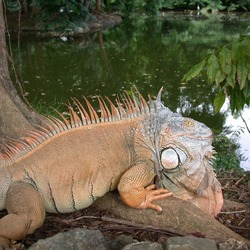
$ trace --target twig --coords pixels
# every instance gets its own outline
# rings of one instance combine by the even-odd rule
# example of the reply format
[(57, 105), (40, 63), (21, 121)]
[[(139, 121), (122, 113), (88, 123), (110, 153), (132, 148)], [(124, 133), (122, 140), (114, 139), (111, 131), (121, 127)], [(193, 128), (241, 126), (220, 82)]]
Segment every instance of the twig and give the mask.
[(239, 230), (250, 231), (250, 228), (244, 227), (232, 226), (234, 225), (229, 224), (225, 224), (227, 227)]
[(144, 231), (160, 233), (165, 234), (169, 236), (177, 236), (175, 235), (181, 236), (185, 236), (179, 233), (173, 233), (168, 231), (168, 230), (153, 228), (147, 228), (135, 227), (123, 225), (119, 225), (115, 224), (116, 225), (105, 225), (105, 227), (98, 229), (101, 231), (108, 231), (112, 230), (119, 231), (119, 230), (124, 232), (125, 231), (130, 232), (132, 235), (132, 230), (140, 231)]
[(71, 222), (78, 221), (78, 220), (85, 219), (103, 219), (101, 217), (95, 216), (80, 216), (80, 217), (73, 219), (67, 221)]
[(219, 180), (235, 180), (239, 178), (233, 177), (218, 177)]
[(227, 188), (223, 187), (223, 190), (226, 190), (227, 192), (231, 191), (230, 192), (238, 193), (240, 191), (236, 190), (235, 190), (231, 188)]
[(245, 210), (240, 210), (236, 211), (230, 211), (220, 212), (220, 214), (231, 214), (244, 213), (247, 211)]
[(250, 130), (247, 123), (243, 117), (241, 112), (240, 111), (240, 116), (245, 125), (248, 132), (249, 134), (250, 132)]
[(156, 231), (160, 232), (159, 231), (175, 235), (181, 236), (185, 236), (185, 234), (180, 233), (170, 229), (164, 229), (155, 227), (148, 225), (141, 224), (139, 223), (135, 223), (133, 222), (120, 219), (112, 218), (104, 216), (102, 218), (103, 221), (110, 222), (114, 223), (121, 224), (133, 227), (138, 229), (147, 230)]
[(235, 184), (236, 187), (246, 176), (246, 174), (244, 174)]
[[(114, 228), (110, 227), (107, 229), (113, 230), (111, 229), (116, 229), (116, 230), (120, 228), (121, 230), (128, 229), (137, 229), (149, 231), (160, 232), (166, 233), (172, 235), (185, 236), (185, 234), (180, 233), (170, 229), (164, 229), (142, 224), (120, 219), (113, 218), (105, 216), (100, 217), (96, 216), (81, 216), (75, 219), (69, 220), (69, 222), (72, 222), (77, 221), (83, 219), (100, 219), (105, 222), (109, 222), (118, 224), (122, 224), (123, 226), (118, 227), (114, 227)], [(129, 228), (124, 226), (129, 226)]]
[(246, 219), (247, 218), (243, 218), (238, 224), (239, 227)]

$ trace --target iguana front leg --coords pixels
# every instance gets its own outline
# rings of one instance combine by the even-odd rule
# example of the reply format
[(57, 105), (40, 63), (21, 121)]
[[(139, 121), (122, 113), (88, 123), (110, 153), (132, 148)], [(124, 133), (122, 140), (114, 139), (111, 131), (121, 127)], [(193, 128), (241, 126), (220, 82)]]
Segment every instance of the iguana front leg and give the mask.
[(10, 249), (11, 240), (19, 240), (23, 239), (26, 235), (32, 233), (43, 224), (45, 217), (45, 210), (42, 201), (38, 192), (31, 184), (23, 182), (18, 181), (11, 184), (7, 192), (6, 200), (5, 202), (8, 215), (7, 215), (0, 219), (0, 250), (5, 249)]
[(124, 173), (119, 182), (118, 186), (118, 190), (121, 197), (124, 203), (131, 207), (138, 208), (149, 208), (154, 209), (159, 212), (163, 211), (161, 207), (153, 203), (156, 200), (163, 199), (172, 195), (173, 194), (166, 189), (159, 189), (155, 190), (155, 184), (149, 185), (155, 177), (154, 164), (151, 160), (144, 160), (139, 162), (135, 165), (130, 168)]

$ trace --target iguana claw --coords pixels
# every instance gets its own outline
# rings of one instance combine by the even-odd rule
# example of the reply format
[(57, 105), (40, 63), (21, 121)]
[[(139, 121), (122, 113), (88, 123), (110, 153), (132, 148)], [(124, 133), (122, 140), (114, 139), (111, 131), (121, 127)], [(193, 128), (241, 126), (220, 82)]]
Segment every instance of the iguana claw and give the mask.
[(11, 249), (10, 244), (10, 240), (5, 237), (1, 236), (0, 237), (0, 250), (6, 250)]
[(159, 214), (162, 210), (162, 208), (160, 206), (153, 203), (154, 201), (163, 199), (169, 197), (173, 195), (174, 194), (170, 192), (166, 189), (155, 189), (157, 185), (153, 184), (149, 186), (145, 189), (146, 195), (146, 199), (142, 202), (138, 208), (150, 208), (155, 210), (159, 212)]
[(20, 243), (21, 244), (11, 245), (1, 244), (0, 242), (0, 250), (18, 250), (25, 249), (23, 245)]
[(0, 236), (0, 250), (24, 250), (25, 248), (23, 244), (21, 243), (17, 243), (17, 241), (8, 239), (5, 237)]

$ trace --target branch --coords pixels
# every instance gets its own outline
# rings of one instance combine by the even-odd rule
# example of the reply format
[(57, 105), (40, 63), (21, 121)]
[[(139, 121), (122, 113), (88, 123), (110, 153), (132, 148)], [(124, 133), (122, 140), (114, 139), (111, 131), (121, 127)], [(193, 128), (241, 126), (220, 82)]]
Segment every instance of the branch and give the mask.
[(245, 125), (248, 132), (249, 134), (250, 132), (250, 130), (247, 124), (247, 123), (243, 117), (241, 112), (240, 111), (240, 116)]

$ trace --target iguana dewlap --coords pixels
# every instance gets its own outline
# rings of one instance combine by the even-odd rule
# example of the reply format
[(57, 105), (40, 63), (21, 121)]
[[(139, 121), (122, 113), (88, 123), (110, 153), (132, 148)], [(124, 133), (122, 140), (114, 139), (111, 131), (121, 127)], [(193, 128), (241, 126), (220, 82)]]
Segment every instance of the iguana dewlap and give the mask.
[[(121, 97), (123, 101), (118, 101), (116, 106), (107, 98), (109, 109), (103, 99), (99, 98), (101, 114), (100, 118), (86, 99), (89, 112), (75, 99), (76, 112), (69, 105), (70, 121), (63, 117), (63, 122), (53, 117), (44, 119), (45, 125), (30, 132), (28, 136), (17, 140), (10, 140), (0, 155), (0, 209), (7, 209), (8, 214), (0, 220), (0, 243), (4, 246), (8, 246), (11, 240), (21, 240), (26, 234), (30, 234), (43, 224), (45, 217), (45, 212), (63, 213), (76, 211), (89, 206), (99, 197), (117, 188), (122, 199), (128, 206), (136, 208), (151, 208), (161, 212), (160, 207), (152, 202), (159, 199), (163, 199), (173, 194), (182, 199), (188, 200), (214, 216), (220, 211), (223, 201), (221, 189), (210, 164), (213, 152), (211, 147), (212, 133), (205, 125), (172, 112), (161, 104), (160, 100), (161, 90), (155, 102), (150, 99), (148, 105), (139, 93), (138, 99), (133, 93), (131, 98), (127, 95)], [(155, 190), (155, 182), (158, 188)]]

